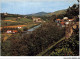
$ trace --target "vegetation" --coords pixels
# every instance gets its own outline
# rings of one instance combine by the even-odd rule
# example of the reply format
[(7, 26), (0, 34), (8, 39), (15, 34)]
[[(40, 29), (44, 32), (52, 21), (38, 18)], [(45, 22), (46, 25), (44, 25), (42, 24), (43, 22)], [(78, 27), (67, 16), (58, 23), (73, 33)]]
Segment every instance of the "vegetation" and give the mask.
[(49, 13), (49, 15), (57, 15), (66, 14), (66, 8), (65, 10), (61, 10), (53, 12), (54, 13)]
[[(64, 36), (64, 28), (62, 28), (55, 26), (55, 23), (50, 23), (52, 22), (48, 23), (47, 23), (41, 26), (41, 28), (36, 29), (31, 35), (27, 34), (23, 36), (21, 35), (22, 36), (13, 35), (7, 40), (10, 40), (11, 44), (10, 49), (9, 47), (10, 51), (11, 52), (7, 52), (12, 54), (9, 55), (32, 55), (30, 56), (36, 55), (40, 52), (44, 50), (49, 47), (50, 44), (51, 46), (51, 42), (53, 44), (58, 41), (58, 40)], [(2, 55), (4, 55), (3, 53)]]
[(1, 26), (8, 26), (19, 25), (23, 25), (33, 21), (31, 19), (23, 18), (18, 19), (14, 20), (14, 18), (10, 17), (6, 17), (6, 20), (10, 20), (9, 19), (14, 21), (15, 22), (7, 21), (2, 20), (1, 22)]
[[(65, 38), (65, 28), (64, 28), (57, 26), (55, 22), (54, 23), (55, 19), (59, 18), (62, 19), (64, 17), (74, 18), (76, 23), (77, 21), (78, 23), (78, 17), (79, 13), (77, 12), (79, 12), (78, 7), (79, 9), (78, 5), (73, 5), (73, 6), (68, 8), (66, 12), (66, 13), (54, 15), (47, 17), (49, 16), (38, 16), (36, 17), (40, 17), (44, 19), (44, 20), (48, 19), (48, 21), (44, 23), (42, 23), (41, 27), (40, 27), (35, 30), (30, 34), (20, 33), (13, 34), (9, 37), (8, 38), (4, 43), (3, 41), (1, 45), (2, 51), (2, 56), (33, 56), (37, 55), (42, 56), (43, 54), (46, 55), (45, 53), (47, 53), (48, 56), (78, 56), (79, 54), (79, 28), (73, 29), (74, 30), (72, 36), (70, 38), (66, 39)], [(30, 16), (27, 17), (29, 18), (23, 18), (23, 15), (21, 19), (19, 19), (19, 18), (15, 20), (18, 21), (19, 25), (20, 23), (24, 24), (23, 23), (30, 25), (27, 27), (31, 28), (34, 23), (33, 24)], [(23, 31), (24, 30), (25, 31), (29, 28), (24, 27)], [(13, 23), (10, 24), (6, 23), (5, 24), (2, 20), (3, 24), (10, 25)], [(3, 35), (1, 40), (3, 40), (4, 36)], [(8, 17), (12, 17), (10, 14)], [(20, 15), (15, 15), (17, 16), (13, 16), (16, 17)], [(2, 30), (4, 31), (7, 29)], [(5, 18), (4, 15), (3, 17)], [(39, 24), (41, 23), (36, 23)]]
[(60, 56), (58, 55), (65, 56), (78, 56), (79, 54), (79, 32), (77, 33), (72, 35), (69, 39), (64, 41), (60, 44), (59, 43), (58, 48), (57, 46), (55, 50), (53, 50), (53, 52), (49, 55), (54, 56)]

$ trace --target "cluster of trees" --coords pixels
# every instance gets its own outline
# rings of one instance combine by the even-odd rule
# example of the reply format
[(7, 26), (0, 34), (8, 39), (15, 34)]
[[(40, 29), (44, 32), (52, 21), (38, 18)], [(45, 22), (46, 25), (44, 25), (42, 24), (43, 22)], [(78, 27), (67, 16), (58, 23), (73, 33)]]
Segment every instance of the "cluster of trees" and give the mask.
[(65, 15), (67, 14), (60, 14), (58, 15), (53, 15), (50, 17), (49, 17), (51, 21), (55, 22), (56, 19), (62, 19), (67, 16)]
[(68, 8), (65, 16), (69, 17), (70, 18), (77, 18), (75, 19), (79, 21), (78, 17), (79, 13), (79, 4), (74, 4), (73, 6)]
[(79, 21), (79, 16), (78, 18), (79, 12), (79, 0), (77, 0), (78, 2), (78, 4), (74, 4), (74, 5), (70, 7), (69, 5), (69, 9), (68, 7), (66, 14), (64, 15), (70, 18), (75, 18), (76, 21)]
[[(9, 55), (14, 56), (12, 55), (17, 56), (34, 56), (38, 54), (48, 48), (53, 44), (54, 44), (63, 37), (65, 33), (64, 32), (65, 30), (66, 29), (62, 28), (55, 26), (55, 22), (53, 25), (53, 22), (49, 22), (49, 23), (44, 24), (39, 28), (35, 30), (32, 34), (26, 34), (23, 36), (24, 35), (19, 33), (15, 35), (13, 35), (9, 38), (8, 39), (6, 42), (2, 43), (2, 55), (8, 55), (11, 56)], [(50, 55), (51, 56), (75, 56), (79, 55), (79, 30), (76, 32), (75, 30), (74, 33), (69, 39), (63, 41), (57, 45)], [(7, 49), (6, 47), (7, 45)]]
[(4, 15), (4, 13), (1, 13), (1, 20), (5, 20), (6, 17), (14, 17), (15, 18), (20, 17), (24, 17), (25, 15), (14, 14), (10, 14), (6, 13), (9, 15)]
[[(47, 48), (52, 44), (53, 44), (58, 41), (58, 40), (64, 36), (64, 28), (62, 28), (55, 26), (55, 23), (51, 22), (53, 23), (49, 22), (44, 24), (39, 28), (37, 29), (31, 34), (25, 34), (23, 37), (23, 34), (18, 35), (20, 36), (14, 35), (13, 35), (9, 38), (7, 39), (10, 40), (11, 44), (10, 42), (10, 47), (6, 49), (10, 50), (7, 52), (6, 50), (4, 53), (3, 45), (2, 47), (2, 55), (7, 55), (5, 52), (10, 53), (10, 55), (14, 55), (17, 56), (15, 55), (19, 56), (18, 55), (22, 56), (25, 55), (23, 56), (29, 55), (27, 56), (32, 56), (36, 55), (41, 52)], [(2, 43), (3, 44), (4, 46), (4, 43)]]
[(36, 16), (44, 20), (45, 21), (46, 21), (50, 20), (50, 16)]
[[(75, 21), (79, 21), (79, 16), (78, 18), (79, 12), (79, 4), (74, 4), (74, 5), (70, 7), (69, 5), (69, 8), (65, 10), (67, 12), (65, 14), (53, 15), (51, 16), (51, 20), (54, 21), (58, 18), (61, 19), (63, 19), (63, 17), (67, 17), (71, 19), (72, 18), (76, 19), (75, 20)], [(77, 0), (78, 2), (80, 1), (78, 0)]]
[(27, 17), (25, 18), (32, 19), (32, 16), (27, 15)]
[(74, 4), (73, 6), (68, 8), (67, 11), (67, 16), (75, 16), (79, 15), (79, 4)]
[(72, 35), (69, 39), (65, 40), (59, 44), (58, 43), (58, 48), (57, 46), (55, 50), (53, 50), (53, 52), (49, 55), (52, 56), (60, 56), (58, 55), (65, 56), (78, 56), (79, 54), (79, 32), (75, 32), (77, 33), (73, 32), (76, 33)]

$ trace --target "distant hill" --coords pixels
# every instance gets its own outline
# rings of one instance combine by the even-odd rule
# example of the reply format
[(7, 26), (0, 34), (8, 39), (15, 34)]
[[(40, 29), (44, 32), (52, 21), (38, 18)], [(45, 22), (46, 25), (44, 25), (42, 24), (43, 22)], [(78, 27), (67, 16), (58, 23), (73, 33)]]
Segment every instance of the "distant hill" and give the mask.
[[(49, 13), (45, 12), (34, 13), (34, 14), (25, 15), (13, 14), (12, 14), (7, 13), (9, 14), (5, 16), (8, 17), (19, 17), (30, 16), (30, 17), (35, 16), (50, 16), (55, 15), (66, 14), (66, 8), (65, 10), (61, 10)], [(2, 18), (4, 18), (4, 13), (0, 13)]]
[(61, 10), (50, 13), (47, 15), (55, 15), (66, 14), (66, 8), (65, 10)]
[(30, 16), (47, 16), (49, 14), (45, 12), (38, 12), (40, 13), (30, 14), (28, 15)]
[(61, 10), (49, 13), (45, 12), (41, 12), (33, 14), (29, 14), (29, 16), (49, 16), (54, 15), (65, 14), (66, 12), (66, 8), (65, 10)]

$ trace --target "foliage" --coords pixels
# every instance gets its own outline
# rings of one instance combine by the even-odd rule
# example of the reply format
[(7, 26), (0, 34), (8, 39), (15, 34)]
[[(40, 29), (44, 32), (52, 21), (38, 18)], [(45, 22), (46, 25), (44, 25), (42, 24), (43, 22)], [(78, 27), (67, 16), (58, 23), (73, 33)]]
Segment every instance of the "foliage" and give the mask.
[[(68, 8), (66, 14), (64, 14), (52, 15), (51, 17), (45, 16), (46, 17), (42, 16), (40, 17), (45, 20), (47, 19), (51, 21), (49, 21), (41, 25), (42, 26), (31, 33), (33, 34), (29, 34), (21, 33), (22, 32), (15, 34), (14, 33), (11, 37), (10, 36), (6, 42), (2, 42), (1, 46), (2, 50), (2, 55), (5, 56), (9, 55), (12, 56), (34, 56), (38, 54), (48, 48), (53, 44), (53, 45), (59, 41), (62, 37), (64, 37), (65, 32), (64, 34), (65, 29), (60, 27), (56, 26), (56, 23), (54, 23), (55, 19), (59, 18), (61, 19), (65, 16), (69, 17), (70, 18), (76, 17), (74, 18), (78, 20), (77, 15), (78, 17), (79, 11), (79, 5), (74, 4), (73, 6)], [(51, 56), (55, 56), (53, 55), (58, 56), (67, 56), (65, 55), (70, 56), (75, 56), (73, 55), (78, 56), (79, 54), (79, 30), (75, 31), (77, 30), (74, 31), (75, 35), (74, 33), (69, 39), (63, 41), (56, 46), (55, 47), (55, 48), (50, 55)], [(13, 23), (1, 21), (3, 22), (1, 23), (5, 25), (1, 25), (3, 26), (8, 25), (14, 25), (14, 24), (18, 25), (23, 24), (28, 22), (28, 23), (32, 21), (30, 16), (27, 17), (29, 18), (23, 18), (23, 17), (22, 15), (21, 19), (17, 19), (15, 20), (19, 22), (15, 23)], [(5, 17), (14, 17), (12, 16), (17, 17), (20, 15), (10, 15), (6, 16), (2, 16), (5, 20)], [(20, 29), (20, 31), (27, 30), (27, 28), (23, 28), (25, 29)], [(4, 31), (7, 29), (2, 30)]]
[(68, 8), (66, 14), (64, 15), (70, 18), (73, 18), (75, 15), (77, 17), (79, 14), (79, 4), (74, 4), (73, 6)]
[(68, 39), (64, 41), (60, 44), (59, 43), (58, 48), (57, 46), (55, 50), (53, 50), (53, 52), (49, 55), (53, 56), (55, 55), (56, 56), (60, 56), (58, 55), (65, 56), (78, 56), (79, 54), (79, 32), (75, 33), (77, 34), (74, 34)]
[(27, 27), (23, 27), (23, 31), (27, 31), (29, 29)]
[[(20, 36), (14, 35), (16, 36), (12, 35), (9, 39), (7, 39), (11, 41), (11, 45), (9, 49), (10, 49), (10, 53), (12, 53), (10, 55), (18, 56), (19, 55), (24, 56), (22, 55), (26, 56), (25, 55), (33, 56), (31, 55), (36, 55), (47, 48), (48, 48), (51, 43), (53, 43), (53, 44), (58, 41), (58, 40), (64, 36), (64, 29), (59, 27), (55, 26), (55, 23), (51, 22), (53, 23), (50, 22), (48, 23), (43, 24), (40, 28), (36, 29), (32, 34), (25, 34), (24, 36), (24, 33), (19, 35)], [(3, 53), (2, 55), (4, 55)]]
[(9, 50), (10, 46), (10, 41), (8, 39), (7, 41), (3, 43), (2, 41), (1, 46), (1, 55), (9, 56), (10, 54), (10, 48)]
[(49, 55), (52, 56), (72, 56), (73, 54), (73, 53), (70, 48), (65, 48), (63, 47), (60, 49), (61, 48), (55, 49), (55, 53), (54, 51)]

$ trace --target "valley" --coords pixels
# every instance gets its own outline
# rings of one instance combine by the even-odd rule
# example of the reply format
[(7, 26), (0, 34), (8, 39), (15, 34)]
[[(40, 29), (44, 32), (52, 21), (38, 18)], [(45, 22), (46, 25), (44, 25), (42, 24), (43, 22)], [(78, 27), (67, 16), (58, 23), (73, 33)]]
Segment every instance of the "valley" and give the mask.
[(24, 15), (17, 14), (1, 13), (1, 28), (0, 26), (1, 32), (1, 45), (2, 53), (1, 51), (2, 56), (78, 56), (79, 54), (79, 17), (80, 19), (79, 14), (79, 5), (77, 4), (75, 4), (73, 5), (67, 9), (60, 10), (53, 12), (47, 13), (49, 12), (40, 12), (32, 14)]

